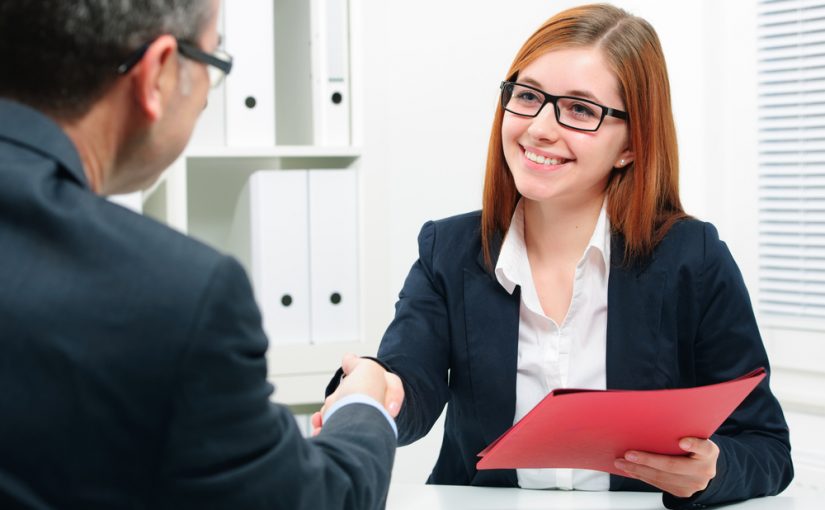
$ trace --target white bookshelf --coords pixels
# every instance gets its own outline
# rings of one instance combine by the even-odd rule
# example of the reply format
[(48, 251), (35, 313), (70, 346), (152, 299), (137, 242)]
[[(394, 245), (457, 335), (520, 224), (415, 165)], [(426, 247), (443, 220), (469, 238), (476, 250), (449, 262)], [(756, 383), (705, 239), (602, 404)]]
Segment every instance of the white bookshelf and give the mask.
[[(361, 60), (354, 55), (361, 46), (357, 31), (360, 24), (351, 18), (362, 11), (361, 0), (350, 0), (348, 5), (350, 18), (350, 48), (351, 146), (325, 146), (292, 143), (296, 132), (303, 143), (312, 121), (301, 118), (283, 118), (284, 111), (296, 116), (294, 107), (284, 108), (277, 120), (276, 140), (288, 140), (288, 144), (274, 144), (269, 146), (233, 147), (217, 144), (192, 143), (153, 188), (143, 194), (143, 210), (145, 214), (222, 251), (227, 251), (227, 238), (238, 196), (250, 175), (259, 170), (337, 169), (352, 168), (358, 171), (359, 190), (365, 187), (360, 142), (362, 128), (356, 123), (362, 118), (357, 101)], [(321, 344), (271, 345), (268, 353), (269, 379), (276, 387), (275, 400), (298, 409), (303, 409), (322, 403), (324, 388), (346, 352), (372, 354), (377, 347), (377, 338), (370, 342), (365, 340), (367, 299), (377, 294), (365, 284), (364, 237), (364, 201), (359, 198), (359, 320), (361, 337), (358, 341)], [(282, 18), (277, 20), (277, 3), (284, 0), (273, 0), (276, 4), (275, 30), (290, 24)], [(276, 49), (276, 77), (278, 72), (278, 58), (285, 55)], [(206, 113), (201, 120), (212, 121), (216, 116)], [(222, 106), (222, 101), (214, 101), (214, 91), (208, 102)], [(296, 57), (292, 54), (287, 65), (294, 66)], [(304, 106), (309, 100), (305, 97), (296, 100)], [(237, 62), (244, 55), (232, 55)], [(276, 94), (276, 111), (279, 111)]]
[(352, 146), (332, 147), (327, 147), (308, 145), (279, 145), (268, 147), (196, 147), (187, 151), (186, 156), (187, 160), (226, 158), (235, 159), (242, 159), (257, 158), (273, 160), (290, 159), (296, 159), (300, 160), (320, 158), (341, 159), (357, 159), (360, 155), (360, 149)]

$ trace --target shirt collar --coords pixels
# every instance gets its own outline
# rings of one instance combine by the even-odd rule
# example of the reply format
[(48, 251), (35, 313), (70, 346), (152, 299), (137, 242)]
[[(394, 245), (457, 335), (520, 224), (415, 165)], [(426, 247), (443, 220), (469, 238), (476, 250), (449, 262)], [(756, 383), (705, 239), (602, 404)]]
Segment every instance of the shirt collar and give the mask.
[(8, 99), (0, 98), (0, 141), (7, 140), (43, 155), (56, 161), (76, 180), (83, 185), (88, 187), (86, 176), (77, 149), (71, 140), (56, 122), (39, 111), (23, 104)]
[(587, 248), (585, 250), (585, 256), (591, 248), (598, 250), (601, 255), (604, 265), (604, 269), (609, 269), (610, 265), (611, 235), (611, 229), (609, 220), (607, 216), (607, 205), (606, 198), (602, 205), (597, 222)]
[(523, 285), (527, 278), (531, 278), (529, 265), (527, 261), (526, 244), (524, 238), (524, 226), (523, 201), (520, 199), (512, 216), (510, 225), (504, 239), (495, 269), (496, 278), (509, 294), (512, 294), (517, 285)]

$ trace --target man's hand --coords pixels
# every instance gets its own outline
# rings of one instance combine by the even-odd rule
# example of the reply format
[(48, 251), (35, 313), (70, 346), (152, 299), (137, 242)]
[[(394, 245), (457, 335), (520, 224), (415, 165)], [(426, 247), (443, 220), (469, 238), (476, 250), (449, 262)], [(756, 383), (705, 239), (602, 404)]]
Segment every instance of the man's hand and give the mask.
[(710, 440), (691, 437), (681, 438), (679, 446), (691, 455), (686, 456), (663, 455), (634, 451), (627, 451), (623, 459), (615, 460), (615, 466), (626, 472), (626, 476), (641, 480), (677, 497), (689, 497), (706, 488), (711, 480), (716, 474), (716, 465), (719, 455), (719, 447)]
[(349, 353), (343, 357), (342, 364), (344, 376), (336, 391), (327, 397), (321, 410), (313, 414), (311, 420), (313, 437), (319, 433), (322, 427), (322, 419), (324, 412), (340, 399), (346, 396), (354, 394), (364, 394), (383, 404), (388, 413), (394, 418), (399, 414), (404, 397), (404, 392), (402, 383), (399, 377), (386, 371), (383, 367), (371, 360), (361, 358)]

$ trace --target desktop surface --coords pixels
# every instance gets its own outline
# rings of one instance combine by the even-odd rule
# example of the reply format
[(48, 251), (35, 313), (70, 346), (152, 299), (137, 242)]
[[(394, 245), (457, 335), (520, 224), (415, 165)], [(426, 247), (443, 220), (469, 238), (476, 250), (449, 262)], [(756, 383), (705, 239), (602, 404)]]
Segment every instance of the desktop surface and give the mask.
[[(661, 493), (629, 492), (601, 492), (538, 490), (504, 488), (411, 484), (399, 483), (391, 485), (386, 508), (392, 510), (543, 510), (551, 509), (590, 510), (664, 510)], [(737, 510), (808, 510), (821, 508), (821, 500), (817, 500), (817, 493), (812, 491), (791, 491), (774, 497), (760, 498), (721, 507)]]

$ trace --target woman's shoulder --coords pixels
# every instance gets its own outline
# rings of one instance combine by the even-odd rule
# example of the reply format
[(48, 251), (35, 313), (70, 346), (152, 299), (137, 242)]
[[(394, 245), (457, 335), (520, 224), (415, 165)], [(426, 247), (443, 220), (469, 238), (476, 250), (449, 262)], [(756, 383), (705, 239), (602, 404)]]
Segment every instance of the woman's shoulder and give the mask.
[(446, 231), (457, 234), (466, 233), (480, 233), (481, 211), (477, 210), (426, 222), (432, 224), (434, 228), (440, 231)]
[[(700, 243), (719, 241), (719, 236), (718, 231), (712, 223), (700, 220), (692, 217), (688, 217), (675, 222), (664, 236), (662, 244), (669, 241), (672, 244), (682, 245), (687, 242), (697, 245)], [(682, 250), (685, 247), (681, 246)]]
[(726, 244), (721, 240), (717, 229), (712, 223), (692, 218), (685, 218), (674, 223), (654, 251), (656, 259), (671, 259), (686, 262), (692, 261), (702, 265), (721, 257), (725, 259), (730, 257), (729, 251)]
[(419, 245), (422, 251), (431, 251), (433, 255), (449, 253), (454, 256), (464, 254), (474, 257), (479, 253), (481, 240), (481, 211), (474, 211), (435, 220), (430, 220), (424, 224), (419, 235)]

